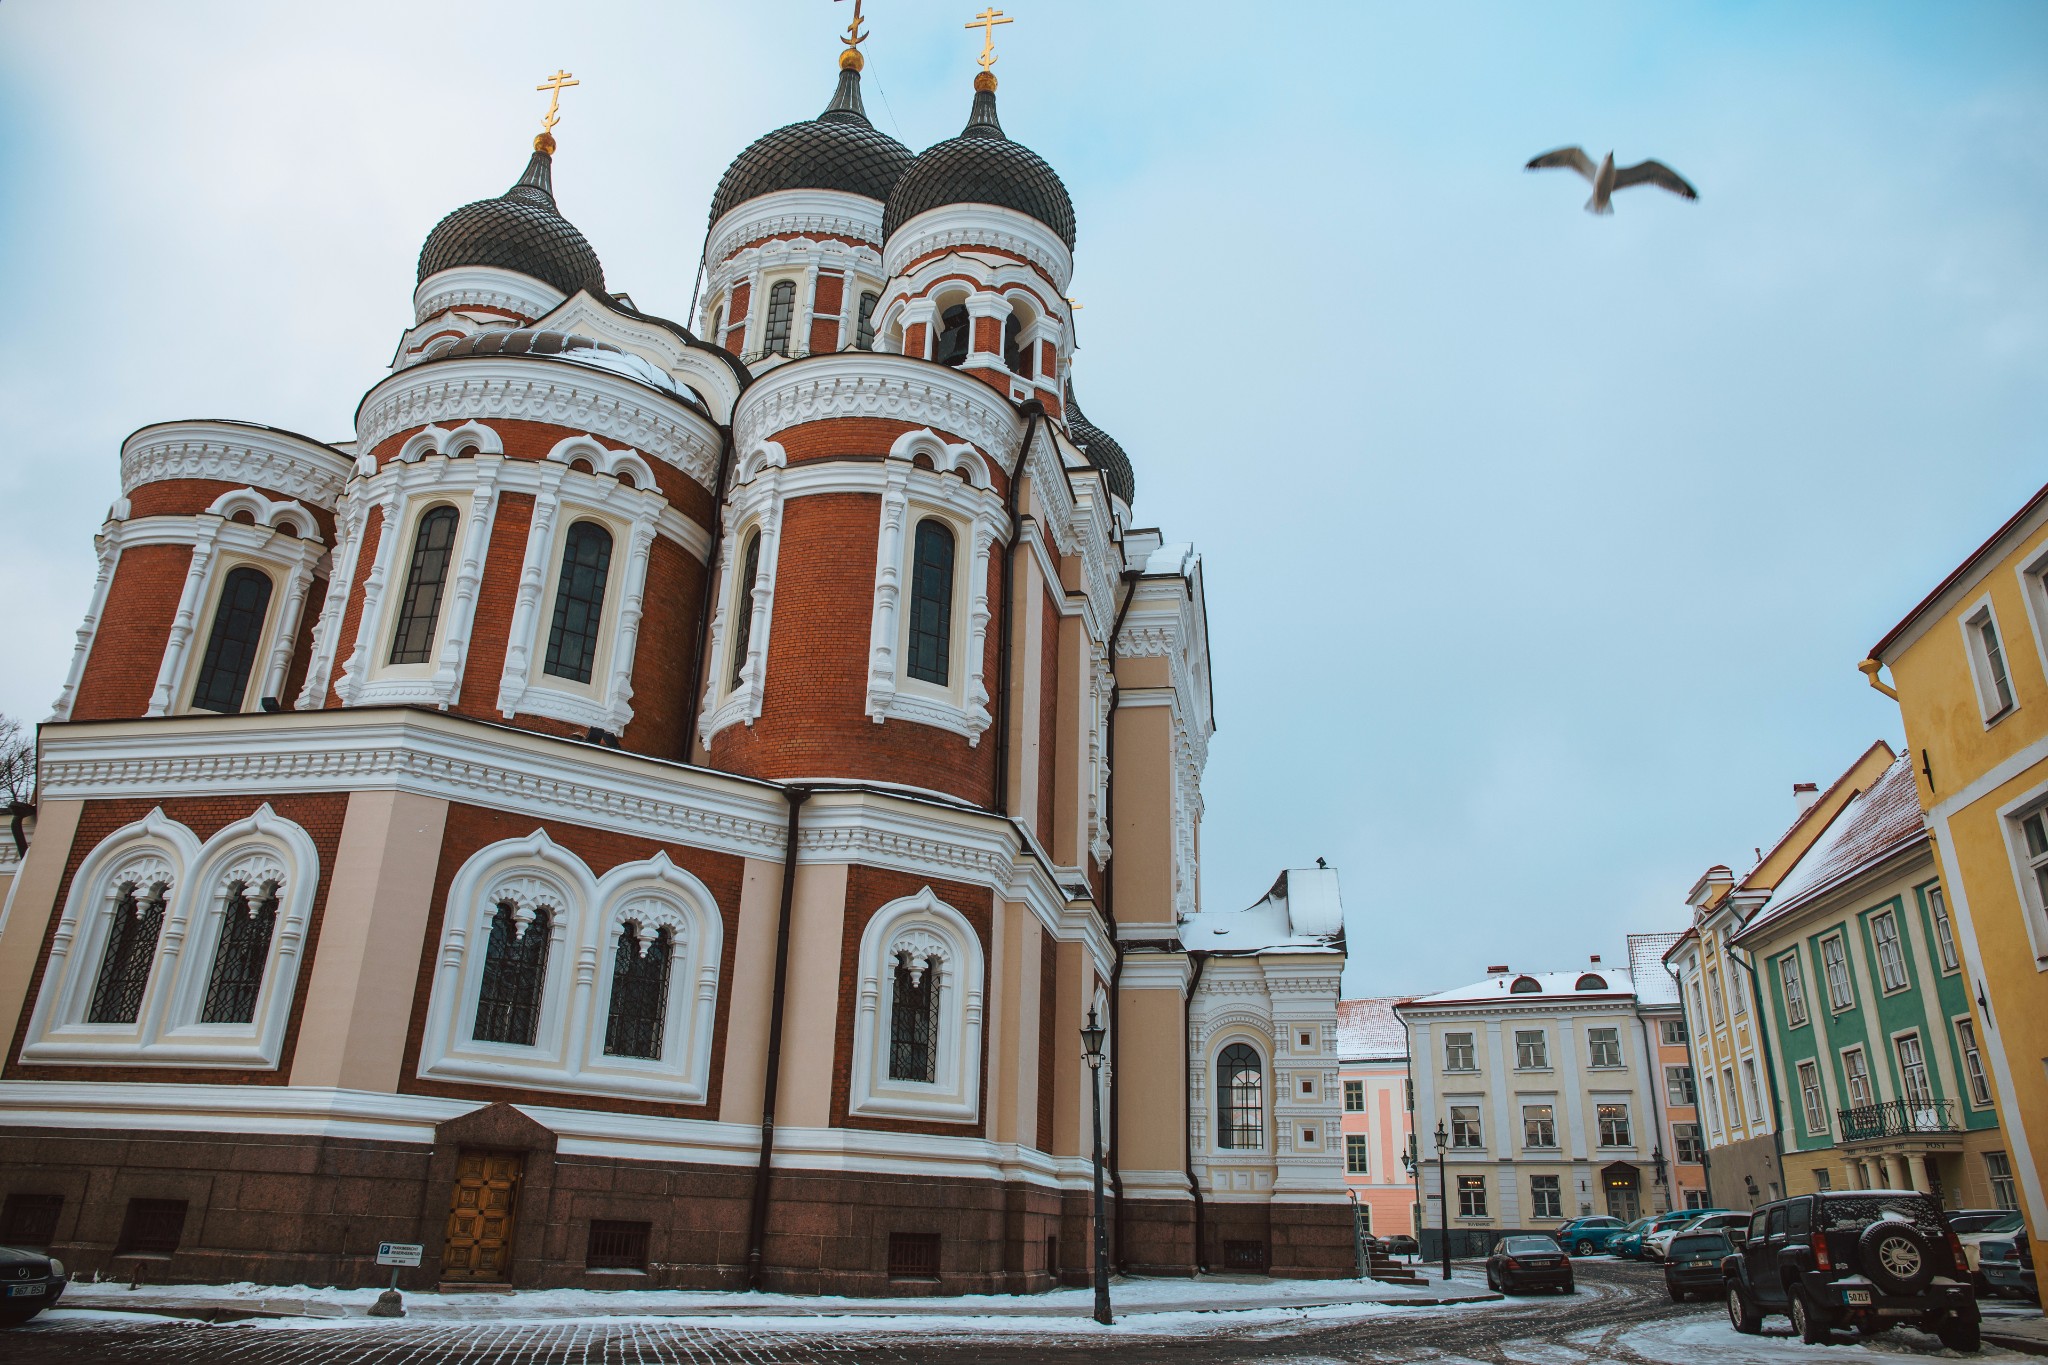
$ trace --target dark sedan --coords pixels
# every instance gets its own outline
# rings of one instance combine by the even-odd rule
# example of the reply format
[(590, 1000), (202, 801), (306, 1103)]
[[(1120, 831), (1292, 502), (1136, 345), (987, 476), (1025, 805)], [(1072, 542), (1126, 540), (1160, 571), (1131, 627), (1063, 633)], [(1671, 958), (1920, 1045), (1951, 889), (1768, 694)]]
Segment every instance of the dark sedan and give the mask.
[(0, 1247), (0, 1326), (12, 1326), (25, 1322), (57, 1302), (68, 1282), (62, 1263), (54, 1258), (30, 1250)]
[(1723, 1259), (1733, 1253), (1734, 1246), (1726, 1231), (1718, 1230), (1682, 1234), (1673, 1240), (1665, 1263), (1664, 1278), (1672, 1301), (1683, 1301), (1695, 1295), (1705, 1299), (1718, 1300), (1724, 1291), (1724, 1280), (1721, 1267)]
[(1486, 1263), (1488, 1285), (1499, 1292), (1512, 1293), (1524, 1288), (1546, 1288), (1568, 1293), (1576, 1292), (1572, 1263), (1561, 1246), (1552, 1237), (1541, 1235), (1516, 1235), (1499, 1239)]

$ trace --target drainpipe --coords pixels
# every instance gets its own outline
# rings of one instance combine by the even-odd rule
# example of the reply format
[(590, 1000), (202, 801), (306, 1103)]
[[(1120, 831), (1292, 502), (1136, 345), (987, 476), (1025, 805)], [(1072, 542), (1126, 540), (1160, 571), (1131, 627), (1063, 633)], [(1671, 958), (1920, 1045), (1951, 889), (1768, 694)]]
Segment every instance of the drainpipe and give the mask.
[(784, 789), (788, 812), (779, 906), (777, 939), (766, 1062), (764, 1072), (760, 1150), (753, 1189), (746, 1271), (749, 1291), (758, 1292), (762, 1289), (764, 1236), (768, 1210), (772, 1149), (779, 1082), (780, 1058), (787, 991), (787, 975), (797, 862), (800, 809), (812, 794), (811, 788), (799, 786)]
[(1687, 1063), (1694, 1079), (1696, 1124), (1699, 1130), (1701, 1162), (1709, 1206), (1724, 1206), (1714, 1197), (1711, 1169), (1711, 1146), (1708, 1140), (1708, 1129), (1704, 1120), (1703, 1107), (1698, 1102), (1698, 1095), (1705, 1087), (1708, 1079), (1698, 1066), (1690, 1017), (1685, 1012), (1685, 993), (1684, 982), (1677, 972), (1667, 962), (1662, 964), (1679, 995), (1681, 1016), (1687, 1020), (1686, 1039)]
[(1410, 1172), (1415, 1194), (1411, 1222), (1411, 1235), (1415, 1240), (1418, 1258), (1420, 1251), (1420, 1240), (1425, 1204), (1422, 1188), (1422, 1161), (1417, 1140), (1416, 1112), (1412, 1104), (1415, 1068), (1413, 1055), (1412, 1034), (1407, 1019), (1396, 1009), (1395, 1014), (1404, 1031), (1405, 1062), (1407, 1074), (1404, 1078), (1404, 1099), (1410, 1132), (1407, 1143)]
[(1189, 952), (1193, 967), (1184, 1003), (1184, 1025), (1183, 1054), (1186, 1064), (1184, 1105), (1187, 1111), (1184, 1136), (1185, 1168), (1194, 1205), (1194, 1239), (1193, 1266), (1197, 1274), (1206, 1273), (1205, 1206), (1201, 1189), (1194, 1168), (1193, 1136), (1194, 1120), (1193, 1096), (1195, 1071), (1192, 1049), (1192, 1004), (1209, 956), (1207, 952)]
[(1009, 526), (1000, 610), (997, 714), (996, 721), (995, 788), (991, 809), (1009, 816), (1010, 725), (1014, 634), (1015, 569), (1022, 521), (1020, 495), (1025, 463), (1033, 435), (1046, 409), (1034, 398), (1019, 405), (1018, 410), (1028, 417), (1006, 493), (1006, 510)]
[(1857, 665), (1859, 671), (1865, 675), (1871, 687), (1896, 702), (1900, 700), (1899, 693), (1891, 686), (1882, 681), (1879, 675), (1884, 665), (1874, 657), (1865, 659)]
[[(1101, 913), (1109, 935), (1113, 955), (1108, 1000), (1110, 1020), (1110, 1120), (1107, 1161), (1115, 1202), (1114, 1223), (1116, 1260), (1121, 1269), (1124, 1253), (1125, 1206), (1119, 1163), (1120, 1106), (1117, 1102), (1121, 1030), (1118, 1026), (1121, 975), (1125, 958), (1114, 912), (1115, 887), (1114, 874), (1116, 838), (1112, 838), (1112, 855), (1104, 868)], [(1108, 661), (1112, 682), (1105, 725), (1105, 761), (1111, 765), (1112, 780), (1106, 784), (1104, 803), (1104, 826), (1112, 831), (1115, 796), (1114, 767), (1114, 740), (1120, 687), (1115, 674), (1117, 648), (1121, 631), (1134, 598), (1141, 572), (1127, 569), (1122, 576), (1126, 590), (1108, 637)]]
[(25, 857), (28, 849), (28, 839), (25, 830), (25, 820), (34, 818), (37, 809), (33, 803), (16, 801), (10, 804), (10, 812), (11, 833), (18, 857)]
[[(1641, 1014), (1639, 1004), (1637, 1016), (1639, 1027), (1644, 1044), (1645, 1071), (1653, 1122), (1653, 1135), (1660, 1137), (1668, 1134), (1668, 1125), (1658, 1117), (1658, 1085), (1661, 1079), (1662, 1066), (1661, 1060), (1652, 1044), (1646, 1021)], [(1667, 1198), (1667, 1210), (1675, 1202), (1673, 1198), (1674, 1185), (1669, 1174), (1661, 1178)], [(1665, 1166), (1666, 1173), (1671, 1171), (1676, 1162), (1668, 1157)], [(1657, 1150), (1662, 1150), (1660, 1141)]]
[(721, 427), (721, 449), (713, 501), (710, 540), (701, 595), (696, 655), (693, 665), (687, 726), (684, 738), (684, 759), (688, 759), (691, 744), (695, 742), (704, 694), (705, 669), (711, 644), (710, 633), (715, 612), (713, 608), (721, 554), (726, 492), (734, 450), (732, 429), (729, 424)]

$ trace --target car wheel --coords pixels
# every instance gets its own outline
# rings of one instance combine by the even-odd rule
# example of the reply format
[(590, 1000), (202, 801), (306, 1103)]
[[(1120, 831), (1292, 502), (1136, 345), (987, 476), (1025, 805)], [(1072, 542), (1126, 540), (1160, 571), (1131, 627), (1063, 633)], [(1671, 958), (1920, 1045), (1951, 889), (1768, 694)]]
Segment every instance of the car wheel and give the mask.
[(1567, 1280), (1561, 1287), (1560, 1292), (1567, 1295), (1576, 1295), (1575, 1281)]
[(1789, 1313), (1793, 1326), (1804, 1344), (1825, 1344), (1830, 1341), (1832, 1322), (1814, 1303), (1803, 1288), (1794, 1287), (1789, 1294)]
[(1488, 1267), (1486, 1274), (1487, 1289), (1497, 1292), (1500, 1290), (1500, 1285), (1492, 1268)]
[(8, 1309), (0, 1312), (0, 1327), (10, 1327), (22, 1324), (37, 1316), (48, 1305), (38, 1304), (32, 1307)]
[(1966, 1318), (1952, 1315), (1936, 1328), (1936, 1335), (1945, 1347), (1962, 1352), (1975, 1353), (1981, 1349), (1981, 1329), (1979, 1320), (1974, 1314)]
[(1573, 1253), (1580, 1256), (1590, 1256), (1595, 1249), (1593, 1241), (1589, 1238), (1581, 1238), (1574, 1244)]
[(1736, 1332), (1747, 1335), (1756, 1335), (1761, 1332), (1762, 1316), (1739, 1283), (1732, 1283), (1728, 1287), (1726, 1305), (1731, 1324)]

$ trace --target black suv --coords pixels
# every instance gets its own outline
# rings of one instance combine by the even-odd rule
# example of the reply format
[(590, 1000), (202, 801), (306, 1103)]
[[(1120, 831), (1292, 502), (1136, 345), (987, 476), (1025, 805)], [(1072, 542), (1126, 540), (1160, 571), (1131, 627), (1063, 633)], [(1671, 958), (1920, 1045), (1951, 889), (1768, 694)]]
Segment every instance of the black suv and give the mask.
[(1938, 1336), (1945, 1346), (1965, 1352), (1980, 1349), (1980, 1319), (1962, 1249), (1937, 1204), (1929, 1196), (1909, 1191), (1841, 1191), (1783, 1199), (1756, 1208), (1738, 1250), (1723, 1262), (1728, 1312), (1736, 1332), (1756, 1334), (1766, 1314), (1786, 1313), (1806, 1344), (1826, 1343), (1835, 1328), (1850, 1327), (1872, 1336), (1904, 1321)]

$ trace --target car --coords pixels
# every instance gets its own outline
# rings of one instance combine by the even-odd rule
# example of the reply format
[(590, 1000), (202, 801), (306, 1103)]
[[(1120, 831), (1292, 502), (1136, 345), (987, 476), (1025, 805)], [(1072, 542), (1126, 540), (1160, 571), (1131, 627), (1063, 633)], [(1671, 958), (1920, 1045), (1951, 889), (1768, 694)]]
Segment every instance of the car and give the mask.
[(1542, 1234), (1518, 1234), (1500, 1238), (1485, 1263), (1488, 1287), (1504, 1293), (1513, 1293), (1524, 1287), (1550, 1288), (1565, 1293), (1575, 1293), (1574, 1273), (1570, 1258), (1555, 1239)]
[(1871, 1336), (1905, 1321), (1935, 1335), (1950, 1349), (1973, 1353), (1981, 1347), (1980, 1315), (1960, 1244), (1931, 1196), (1910, 1190), (1831, 1191), (1771, 1201), (1752, 1211), (1738, 1249), (1723, 1261), (1727, 1313), (1737, 1333), (1758, 1335), (1766, 1315), (1784, 1314), (1806, 1344), (1827, 1344), (1836, 1328), (1849, 1327)]
[(1682, 1233), (1673, 1240), (1665, 1260), (1664, 1277), (1669, 1297), (1676, 1303), (1696, 1296), (1711, 1299), (1719, 1298), (1724, 1288), (1722, 1265), (1736, 1248), (1725, 1230), (1717, 1229), (1713, 1231)]
[(1419, 1244), (1414, 1237), (1404, 1234), (1397, 1234), (1383, 1239), (1383, 1245), (1387, 1255), (1412, 1257), (1419, 1254)]
[(1654, 1220), (1645, 1216), (1630, 1222), (1609, 1241), (1606, 1249), (1609, 1255), (1624, 1259), (1635, 1259), (1640, 1253), (1641, 1238)]
[(1740, 1212), (1723, 1210), (1702, 1210), (1694, 1219), (1644, 1238), (1644, 1255), (1646, 1259), (1662, 1260), (1675, 1237), (1685, 1232), (1702, 1231), (1727, 1231), (1732, 1233), (1746, 1226), (1749, 1215)]
[(1969, 1209), (1948, 1211), (1946, 1215), (1950, 1229), (1960, 1235), (1983, 1230), (1992, 1224), (2010, 1218), (2014, 1211), (2006, 1209)]
[(1991, 1296), (2039, 1300), (2038, 1284), (2030, 1256), (2021, 1254), (2026, 1233), (2022, 1230), (2015, 1236), (1987, 1238), (1977, 1246), (1978, 1273), (1983, 1281), (1983, 1290)]
[(0, 1326), (13, 1326), (27, 1321), (56, 1303), (68, 1285), (68, 1277), (60, 1260), (30, 1249), (0, 1246)]
[(1587, 1256), (1606, 1249), (1613, 1238), (1626, 1227), (1622, 1219), (1604, 1216), (1591, 1216), (1572, 1220), (1562, 1225), (1554, 1236), (1558, 1243), (1567, 1248), (1572, 1255)]
[(1643, 1259), (1645, 1255), (1645, 1244), (1649, 1236), (1682, 1226), (1698, 1218), (1706, 1210), (1690, 1209), (1678, 1209), (1639, 1220), (1609, 1245), (1611, 1254), (1628, 1259)]
[(1979, 1261), (1983, 1243), (1994, 1240), (2009, 1242), (2013, 1234), (2024, 1229), (2024, 1219), (2018, 1212), (2003, 1210), (1997, 1218), (1989, 1221), (1973, 1218), (1966, 1220), (1970, 1225), (1965, 1229), (1955, 1226), (1958, 1215), (1949, 1215), (1949, 1228), (1958, 1234), (1972, 1282), (1980, 1294), (1990, 1295), (1991, 1288), (1985, 1275), (1980, 1272)]

